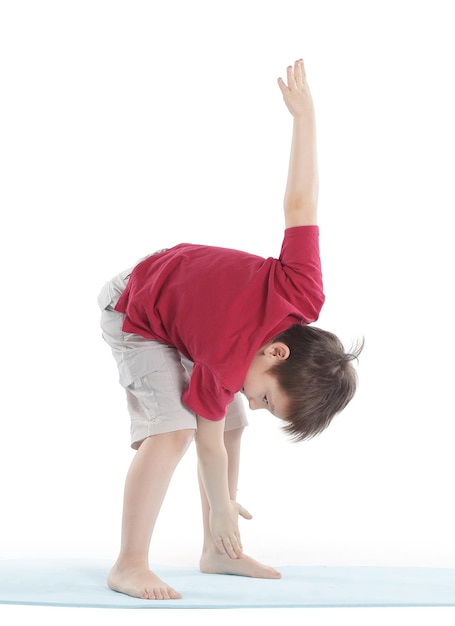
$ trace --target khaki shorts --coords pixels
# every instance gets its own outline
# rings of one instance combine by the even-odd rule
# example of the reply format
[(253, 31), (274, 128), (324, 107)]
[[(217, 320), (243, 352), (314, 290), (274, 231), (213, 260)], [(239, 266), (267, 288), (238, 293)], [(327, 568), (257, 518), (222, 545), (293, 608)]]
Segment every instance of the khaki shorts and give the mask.
[[(119, 274), (105, 285), (98, 296), (98, 304), (102, 312), (101, 317), (102, 336), (111, 348), (119, 370), (119, 381), (126, 391), (128, 409), (131, 419), (131, 447), (137, 450), (145, 438), (155, 435), (185, 429), (197, 429), (197, 419), (195, 414), (183, 404), (181, 397), (184, 390), (188, 385), (192, 370), (193, 364), (173, 347), (132, 334), (123, 332), (122, 328), (124, 315), (115, 311), (114, 307), (126, 285), (133, 267)], [(248, 423), (241, 395), (237, 394), (229, 407), (225, 420), (225, 431), (243, 427)]]

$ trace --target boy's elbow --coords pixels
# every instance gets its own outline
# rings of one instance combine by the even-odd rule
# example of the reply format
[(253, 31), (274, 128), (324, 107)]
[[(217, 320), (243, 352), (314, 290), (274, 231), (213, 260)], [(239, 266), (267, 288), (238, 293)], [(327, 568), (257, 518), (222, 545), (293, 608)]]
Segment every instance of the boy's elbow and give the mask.
[(287, 189), (284, 198), (284, 210), (286, 222), (290, 221), (290, 225), (300, 226), (301, 225), (313, 225), (317, 224), (317, 218), (318, 198), (319, 194), (317, 181), (310, 184), (306, 184), (297, 188)]
[(211, 421), (198, 417), (198, 427), (194, 436), (197, 454), (199, 459), (203, 458), (207, 459), (213, 457), (219, 456), (225, 452), (224, 441), (224, 420), (215, 421)]
[(298, 226), (317, 225), (317, 203), (312, 201), (303, 201), (296, 199), (285, 203), (284, 211), (285, 215), (285, 224), (286, 228), (289, 228)]

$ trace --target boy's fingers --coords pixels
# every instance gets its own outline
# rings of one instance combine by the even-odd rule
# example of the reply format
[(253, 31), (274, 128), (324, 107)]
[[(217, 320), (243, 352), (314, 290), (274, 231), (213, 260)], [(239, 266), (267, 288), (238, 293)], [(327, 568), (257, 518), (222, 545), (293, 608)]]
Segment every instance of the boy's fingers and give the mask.
[(239, 506), (239, 513), (243, 518), (248, 519), (252, 519), (252, 515), (243, 507), (240, 504)]
[(278, 80), (278, 84), (283, 93), (285, 93), (286, 89), (289, 89), (293, 87), (296, 87), (298, 82), (305, 79), (305, 70), (303, 58), (295, 61), (294, 66), (291, 65), (287, 67), (287, 80), (288, 84), (286, 84), (281, 77), (276, 80)]
[(239, 541), (236, 540), (231, 544), (232, 552), (231, 558), (235, 559), (240, 558), (241, 558), (243, 550), (242, 551), (242, 547)]
[(287, 71), (287, 73), (288, 87), (291, 88), (295, 87), (296, 85), (294, 74), (294, 70), (292, 66), (288, 66)]
[(224, 541), (224, 545), (226, 553), (232, 559), (236, 559), (241, 557), (243, 549), (239, 537), (233, 537), (232, 539), (228, 539)]
[(285, 94), (288, 88), (282, 78), (281, 77), (277, 79), (278, 85), (280, 88), (283, 95)]
[(227, 538), (223, 540), (224, 539), (220, 537), (216, 543), (218, 549), (221, 554), (226, 554), (229, 558), (234, 559), (241, 558), (243, 550), (239, 538), (238, 540), (234, 538), (232, 541)]
[(304, 64), (302, 59), (295, 61), (294, 69), (294, 73), (296, 77), (297, 82), (302, 82), (303, 79), (305, 75)]

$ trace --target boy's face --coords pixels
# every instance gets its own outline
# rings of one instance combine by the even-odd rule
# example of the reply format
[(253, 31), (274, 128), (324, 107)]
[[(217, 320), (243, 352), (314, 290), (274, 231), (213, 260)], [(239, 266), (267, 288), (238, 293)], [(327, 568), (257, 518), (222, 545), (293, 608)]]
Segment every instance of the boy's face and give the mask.
[(272, 414), (281, 419), (285, 419), (287, 412), (288, 398), (279, 385), (277, 380), (269, 371), (271, 367), (279, 362), (288, 358), (290, 353), (288, 346), (280, 342), (275, 342), (261, 348), (255, 356), (248, 370), (245, 378), (244, 385), (241, 391), (247, 397), (250, 409), (254, 410), (262, 408), (269, 410)]

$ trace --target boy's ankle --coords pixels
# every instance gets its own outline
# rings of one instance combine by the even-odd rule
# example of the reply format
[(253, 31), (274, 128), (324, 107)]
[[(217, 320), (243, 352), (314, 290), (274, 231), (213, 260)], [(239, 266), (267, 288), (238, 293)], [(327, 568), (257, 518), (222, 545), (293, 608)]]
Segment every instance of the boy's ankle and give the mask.
[(147, 558), (138, 557), (134, 555), (123, 555), (118, 557), (117, 561), (113, 564), (112, 570), (120, 570), (118, 571), (127, 570), (149, 570), (149, 563)]

